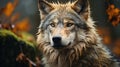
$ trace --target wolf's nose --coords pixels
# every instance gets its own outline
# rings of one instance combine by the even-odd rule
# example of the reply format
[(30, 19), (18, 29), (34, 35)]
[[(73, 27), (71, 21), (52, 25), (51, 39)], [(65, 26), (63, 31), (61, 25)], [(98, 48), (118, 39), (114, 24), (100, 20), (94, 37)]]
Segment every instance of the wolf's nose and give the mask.
[(57, 49), (63, 47), (63, 45), (61, 43), (61, 37), (53, 37), (52, 39), (54, 44), (53, 47)]
[(62, 40), (62, 38), (60, 37), (53, 37), (52, 39), (54, 44), (53, 47), (57, 49), (62, 48), (60, 47), (64, 47), (61, 42)]
[(53, 37), (53, 39), (52, 39), (54, 43), (60, 43), (61, 41), (61, 37)]

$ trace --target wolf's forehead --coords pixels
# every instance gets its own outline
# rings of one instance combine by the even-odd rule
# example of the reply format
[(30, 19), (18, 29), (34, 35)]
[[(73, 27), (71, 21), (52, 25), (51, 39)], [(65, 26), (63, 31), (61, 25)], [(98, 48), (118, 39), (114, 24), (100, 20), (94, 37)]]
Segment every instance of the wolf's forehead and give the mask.
[(55, 8), (59, 8), (57, 9), (61, 8), (65, 8), (63, 7), (68, 8), (72, 8), (70, 7), (74, 6), (75, 2), (70, 3), (72, 2), (64, 3), (65, 4), (61, 3), (57, 2), (59, 3), (51, 3), (52, 7)]
[[(70, 20), (75, 19), (79, 19), (80, 18), (79, 15), (78, 15), (75, 13), (71, 11), (64, 11), (66, 10), (61, 11), (57, 10), (59, 11), (56, 11), (52, 13), (51, 14), (52, 18), (51, 16), (52, 21), (54, 19), (56, 22), (59, 18), (59, 20), (69, 19)], [(56, 21), (56, 19), (57, 19), (57, 20)]]
[(55, 18), (51, 20), (53, 21), (51, 22), (57, 23), (61, 23), (59, 22), (65, 23), (75, 21), (73, 19), (69, 18), (61, 18), (63, 19), (59, 18)]
[(74, 12), (72, 9), (68, 9), (64, 7), (60, 7), (62, 8), (56, 9), (55, 8), (54, 13), (59, 16), (67, 16)]

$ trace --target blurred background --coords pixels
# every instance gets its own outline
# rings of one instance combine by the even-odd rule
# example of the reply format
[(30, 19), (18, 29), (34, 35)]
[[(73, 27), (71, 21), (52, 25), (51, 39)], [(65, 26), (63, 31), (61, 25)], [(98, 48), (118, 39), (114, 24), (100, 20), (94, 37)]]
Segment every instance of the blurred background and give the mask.
[[(34, 42), (36, 38), (36, 34), (38, 29), (37, 27), (38, 27), (40, 23), (38, 7), (38, 3), (36, 2), (39, 0), (0, 0), (0, 29), (4, 29), (9, 30), (16, 34), (18, 37), (25, 38), (23, 37), (27, 35), (22, 35), (21, 31), (22, 32), (29, 34), (31, 36), (25, 37), (28, 41), (33, 42)], [(98, 30), (99, 35), (103, 38), (103, 42), (110, 50), (119, 61), (120, 57), (120, 23), (120, 0), (89, 0), (91, 9), (91, 16), (95, 22), (97, 30)], [(50, 1), (54, 1), (66, 2), (70, 0), (49, 0), (47, 0)], [(74, 0), (71, 0), (72, 1)]]
[[(1, 23), (0, 21), (1, 25), (3, 23), (10, 23), (20, 25), (18, 23), (22, 24), (20, 23), (23, 22), (23, 25), (25, 24), (28, 26), (24, 26), (23, 27), (23, 29), (28, 31), (33, 34), (35, 34), (37, 30), (37, 28), (39, 24), (40, 20), (39, 22), (39, 13), (37, 7), (37, 0), (0, 0), (0, 19)], [(29, 26), (30, 24), (30, 28)], [(28, 22), (28, 25), (27, 24)], [(27, 28), (29, 29), (26, 29)]]

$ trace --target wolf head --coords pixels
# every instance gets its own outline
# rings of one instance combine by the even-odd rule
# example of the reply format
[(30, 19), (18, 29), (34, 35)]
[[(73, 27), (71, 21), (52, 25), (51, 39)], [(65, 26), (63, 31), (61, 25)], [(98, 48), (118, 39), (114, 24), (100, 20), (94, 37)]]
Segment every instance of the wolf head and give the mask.
[[(92, 38), (94, 39), (95, 35), (93, 33), (96, 33), (90, 29), (94, 29), (93, 24), (90, 19), (89, 5), (87, 4), (89, 4), (87, 0), (78, 0), (74, 2), (70, 3), (72, 2), (64, 3), (66, 4), (62, 3), (62, 4), (58, 2), (59, 3), (50, 3), (46, 1), (40, 0), (39, 0), (39, 4), (38, 8), (39, 7), (41, 23), (39, 27), (39, 31), (41, 34), (42, 35), (38, 35), (38, 40), (37, 38), (38, 42), (37, 40), (38, 44), (40, 41), (44, 41), (48, 43), (52, 46), (52, 47), (57, 48), (72, 47), (73, 46), (79, 42), (86, 42), (87, 40), (91, 41), (91, 39), (89, 38)], [(94, 36), (92, 37), (91, 34), (92, 34)], [(92, 41), (95, 42), (93, 39)], [(89, 32), (93, 32), (91, 33)]]

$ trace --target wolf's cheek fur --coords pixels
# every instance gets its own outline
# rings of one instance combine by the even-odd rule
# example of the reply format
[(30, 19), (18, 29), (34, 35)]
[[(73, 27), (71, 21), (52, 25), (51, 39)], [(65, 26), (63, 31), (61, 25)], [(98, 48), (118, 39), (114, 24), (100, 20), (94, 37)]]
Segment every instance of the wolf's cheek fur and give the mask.
[(75, 43), (76, 36), (76, 32), (71, 32), (68, 37), (63, 39), (64, 42), (67, 42), (68, 47), (69, 46), (73, 46)]

